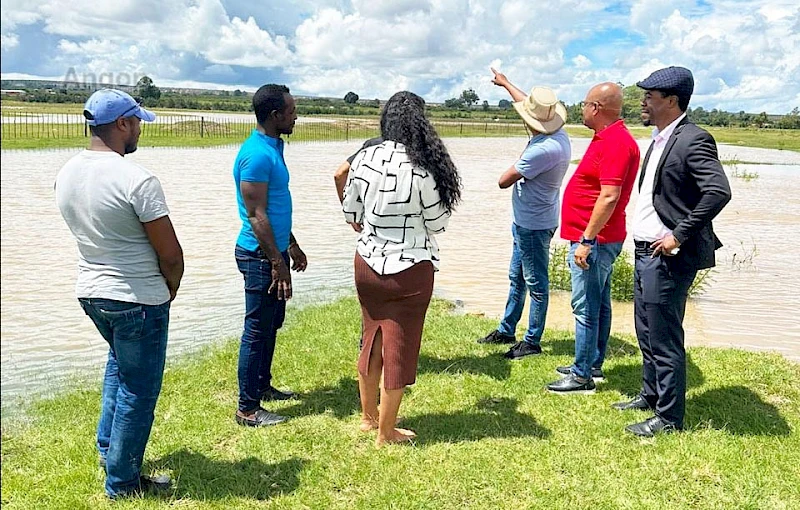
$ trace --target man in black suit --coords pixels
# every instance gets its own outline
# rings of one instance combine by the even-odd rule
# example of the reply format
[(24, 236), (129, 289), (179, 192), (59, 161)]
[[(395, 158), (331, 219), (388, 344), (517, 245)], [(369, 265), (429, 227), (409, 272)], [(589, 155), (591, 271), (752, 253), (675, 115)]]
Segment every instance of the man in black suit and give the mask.
[(635, 244), (634, 303), (636, 332), (643, 357), (643, 390), (632, 401), (613, 404), (616, 409), (651, 409), (655, 415), (643, 422), (627, 426), (626, 431), (646, 437), (682, 429), (685, 410), (686, 368), (683, 321), (688, 292), (698, 270), (715, 266), (714, 251), (722, 245), (713, 232), (712, 220), (732, 198), (729, 184), (718, 157), (715, 140), (709, 133), (688, 120), (686, 113), (694, 84), (692, 73), (683, 67), (669, 67), (655, 72), (636, 85), (645, 91), (641, 106), (644, 125), (655, 125), (652, 142), (643, 163), (639, 181), (639, 196), (634, 217), (633, 232)]

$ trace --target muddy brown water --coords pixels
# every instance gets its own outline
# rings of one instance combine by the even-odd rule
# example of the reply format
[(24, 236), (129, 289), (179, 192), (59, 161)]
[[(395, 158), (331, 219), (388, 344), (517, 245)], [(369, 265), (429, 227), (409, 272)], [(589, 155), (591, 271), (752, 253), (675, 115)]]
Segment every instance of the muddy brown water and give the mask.
[[(98, 381), (107, 347), (74, 298), (76, 246), (54, 203), (53, 180), (58, 170), (76, 151), (2, 151), (2, 254), (1, 317), (2, 394), (4, 405), (30, 391), (42, 392), (58, 387), (67, 375), (81, 372)], [(685, 323), (689, 345), (731, 346), (753, 350), (778, 352), (793, 360), (800, 360), (800, 325), (794, 301), (800, 270), (790, 247), (800, 228), (800, 154), (795, 152), (720, 146), (721, 158), (754, 162), (725, 167), (728, 173), (758, 173), (757, 179), (731, 178), (734, 198), (714, 224), (725, 246), (718, 252), (718, 265), (706, 293), (690, 302)], [(169, 358), (225, 337), (239, 336), (243, 307), (241, 277), (234, 263), (233, 250), (239, 227), (231, 171), (237, 147), (194, 149), (143, 148), (129, 157), (155, 172), (163, 183), (175, 226), (186, 255), (186, 272), (180, 295), (173, 305), (170, 328)], [(499, 173), (512, 164), (525, 145), (523, 138), (491, 139), (447, 139), (447, 143), (464, 179), (464, 201), (452, 218), (449, 231), (439, 237), (443, 269), (436, 275), (436, 295), (463, 301), (465, 310), (497, 318), (502, 313), (508, 288), (507, 269), (511, 248), (509, 191), (495, 186)], [(353, 293), (352, 264), (355, 235), (343, 221), (332, 183), (332, 172), (344, 158), (359, 147), (360, 141), (318, 144), (288, 144), (286, 152), (295, 207), (294, 232), (309, 257), (309, 271), (295, 276), (293, 308)], [(573, 328), (567, 292), (552, 293), (547, 327)], [(615, 302), (613, 332), (633, 332), (632, 305)], [(573, 139), (573, 159), (579, 159), (588, 144), (588, 139)], [(627, 210), (632, 213), (635, 193)]]

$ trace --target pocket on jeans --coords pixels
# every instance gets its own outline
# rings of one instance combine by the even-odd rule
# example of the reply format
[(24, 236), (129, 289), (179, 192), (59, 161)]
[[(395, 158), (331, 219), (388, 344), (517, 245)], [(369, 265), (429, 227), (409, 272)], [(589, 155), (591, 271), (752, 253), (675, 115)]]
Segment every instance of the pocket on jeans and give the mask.
[(115, 339), (120, 338), (124, 338), (137, 337), (141, 336), (144, 329), (146, 314), (143, 306), (138, 304), (131, 303), (132, 307), (121, 310), (103, 305), (97, 307), (103, 317), (111, 326), (114, 331)]
[(246, 291), (264, 291), (269, 288), (271, 281), (271, 266), (268, 260), (264, 259), (249, 258), (249, 260), (240, 262), (237, 258), (237, 262), (244, 277), (244, 285)]

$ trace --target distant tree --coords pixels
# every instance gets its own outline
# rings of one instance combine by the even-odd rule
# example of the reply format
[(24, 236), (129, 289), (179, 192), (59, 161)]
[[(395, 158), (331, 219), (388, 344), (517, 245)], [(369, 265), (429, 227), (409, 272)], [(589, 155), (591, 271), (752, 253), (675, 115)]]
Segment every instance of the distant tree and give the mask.
[(473, 105), (478, 103), (480, 99), (476, 92), (472, 88), (462, 91), (460, 99), (465, 106), (469, 109)]
[(444, 106), (447, 108), (456, 109), (460, 108), (464, 106), (462, 99), (458, 98), (451, 98), (446, 100), (445, 99)]
[(785, 129), (800, 129), (800, 107), (794, 107), (789, 114), (783, 116), (777, 123), (777, 127)]
[(768, 116), (765, 112), (761, 112), (761, 113), (757, 115), (755, 119), (755, 123), (760, 127), (767, 127), (769, 124), (769, 120)]
[(245, 94), (239, 89), (235, 89), (233, 92), (233, 96), (235, 97), (239, 97)]
[(488, 111), (489, 109), (489, 104), (487, 100), (484, 100), (482, 104), (482, 110), (484, 111)]
[(376, 98), (367, 104), (370, 106), (374, 106), (372, 107), (380, 108), (380, 100)]
[(355, 93), (351, 91), (344, 96), (344, 101), (348, 104), (355, 104), (359, 100), (359, 96)]
[(635, 85), (630, 85), (623, 88), (623, 102), (622, 117), (627, 120), (640, 120), (641, 104), (643, 96), (643, 90)]
[(156, 86), (151, 78), (147, 76), (144, 76), (138, 80), (134, 90), (134, 95), (140, 97), (146, 105), (152, 105), (157, 103), (161, 96), (161, 90)]
[(512, 106), (512, 102), (508, 100), (504, 99), (501, 99), (498, 103), (498, 107), (501, 109), (510, 109)]

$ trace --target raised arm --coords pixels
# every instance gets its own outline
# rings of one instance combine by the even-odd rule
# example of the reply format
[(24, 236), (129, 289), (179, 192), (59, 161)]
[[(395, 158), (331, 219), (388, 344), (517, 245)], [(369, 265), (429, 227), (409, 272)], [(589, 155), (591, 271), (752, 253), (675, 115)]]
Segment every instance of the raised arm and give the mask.
[(492, 81), (495, 85), (500, 86), (506, 89), (512, 98), (514, 102), (522, 101), (528, 97), (526, 93), (511, 83), (504, 74), (499, 72), (495, 68), (490, 68), (494, 75)]

